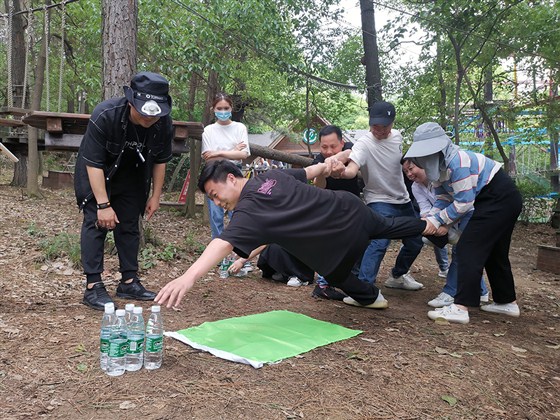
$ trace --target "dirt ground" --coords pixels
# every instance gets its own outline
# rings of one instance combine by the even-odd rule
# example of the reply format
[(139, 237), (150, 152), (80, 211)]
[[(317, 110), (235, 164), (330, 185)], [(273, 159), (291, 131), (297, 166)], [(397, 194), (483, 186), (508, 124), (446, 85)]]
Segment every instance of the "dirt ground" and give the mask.
[[(472, 310), (470, 325), (439, 324), (428, 320), (426, 302), (438, 294), (442, 286), (431, 250), (424, 250), (414, 265), (413, 275), (427, 286), (417, 293), (381, 287), (391, 307), (382, 311), (350, 307), (338, 302), (318, 300), (311, 297), (312, 285), (296, 289), (260, 279), (258, 269), (247, 278), (219, 279), (217, 271), (208, 275), (188, 294), (179, 311), (163, 310), (166, 330), (177, 330), (219, 319), (281, 309), (298, 312), (317, 319), (365, 331), (357, 336), (260, 369), (225, 361), (196, 350), (170, 338), (165, 339), (164, 364), (160, 370), (129, 373), (113, 379), (100, 371), (98, 362), (100, 313), (80, 304), (84, 288), (81, 273), (66, 257), (45, 260), (40, 242), (63, 232), (78, 235), (81, 221), (71, 191), (42, 191), (44, 199), (30, 199), (19, 189), (2, 184), (0, 190), (0, 418), (159, 419), (299, 419), (543, 419), (560, 418), (560, 276), (535, 270), (537, 244), (554, 244), (554, 230), (546, 225), (517, 225), (511, 252), (522, 315), (516, 319)], [(187, 268), (208, 241), (209, 230), (202, 218), (187, 220), (171, 210), (160, 211), (149, 224), (151, 231), (160, 242), (159, 251), (172, 244), (178, 251), (178, 258), (161, 262), (141, 273), (148, 287), (156, 291)], [(104, 277), (110, 293), (114, 294), (119, 276), (116, 257), (108, 257)], [(382, 284), (395, 258), (399, 246), (394, 242), (379, 273)], [(146, 312), (150, 303), (141, 303)], [(122, 307), (125, 301), (115, 300)]]

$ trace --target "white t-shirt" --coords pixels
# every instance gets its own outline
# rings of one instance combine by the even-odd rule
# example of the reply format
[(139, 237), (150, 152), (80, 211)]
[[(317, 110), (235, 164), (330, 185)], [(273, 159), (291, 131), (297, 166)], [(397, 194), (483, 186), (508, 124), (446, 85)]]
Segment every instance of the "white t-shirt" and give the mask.
[(402, 153), (402, 136), (398, 130), (393, 129), (387, 139), (377, 140), (370, 131), (355, 142), (349, 158), (359, 166), (365, 185), (363, 192), (366, 203), (381, 202), (392, 204), (404, 204), (410, 202), (409, 195), (404, 182), (401, 163)]
[(423, 183), (413, 182), (411, 188), (415, 199), (418, 204), (420, 211), (420, 215), (424, 216), (429, 214), (436, 200), (435, 193), (434, 193), (432, 184), (430, 183), (426, 187)]
[[(202, 154), (206, 151), (229, 151), (234, 150), (238, 143), (241, 142), (245, 143), (246, 147), (243, 151), (245, 151), (249, 157), (250, 153), (247, 129), (245, 125), (239, 122), (232, 121), (229, 125), (223, 125), (215, 123), (205, 127), (202, 137)], [(239, 164), (242, 161), (232, 161)]]

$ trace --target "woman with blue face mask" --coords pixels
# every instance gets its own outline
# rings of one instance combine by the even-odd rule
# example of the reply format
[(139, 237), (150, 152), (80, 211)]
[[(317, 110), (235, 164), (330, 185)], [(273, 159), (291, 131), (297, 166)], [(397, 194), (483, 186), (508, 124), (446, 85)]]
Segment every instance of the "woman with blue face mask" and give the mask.
[[(216, 118), (216, 122), (205, 127), (202, 138), (202, 157), (207, 163), (215, 160), (228, 159), (241, 167), (241, 161), (250, 155), (247, 129), (244, 124), (237, 122), (231, 120), (232, 112), (233, 102), (230, 96), (224, 93), (218, 93), (212, 104), (212, 110)], [(213, 239), (221, 234), (224, 226), (224, 210), (218, 206), (211, 200), (207, 198), (211, 230)]]

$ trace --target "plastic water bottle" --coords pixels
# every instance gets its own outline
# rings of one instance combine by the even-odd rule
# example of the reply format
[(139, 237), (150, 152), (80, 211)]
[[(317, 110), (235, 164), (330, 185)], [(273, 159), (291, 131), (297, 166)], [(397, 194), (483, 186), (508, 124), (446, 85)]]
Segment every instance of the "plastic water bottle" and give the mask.
[(144, 319), (142, 315), (142, 307), (134, 307), (133, 314), (128, 325), (128, 348), (126, 356), (126, 363), (125, 367), (127, 371), (136, 371), (142, 368), (143, 362), (145, 328)]
[(125, 305), (125, 320), (127, 324), (127, 326), (130, 322), (132, 316), (135, 305), (133, 303), (129, 303)]
[(234, 276), (239, 277), (244, 277), (248, 274), (247, 269), (244, 265), (238, 272), (234, 274)]
[(100, 336), (100, 366), (103, 371), (106, 371), (108, 363), (108, 357), (110, 340), (112, 328), (116, 318), (115, 311), (114, 303), (110, 302), (104, 305), (104, 312), (101, 323)]
[(151, 307), (151, 314), (148, 320), (146, 328), (146, 336), (144, 360), (144, 367), (149, 370), (157, 369), (161, 367), (163, 355), (163, 322), (160, 310), (160, 306), (156, 305)]
[(230, 266), (231, 266), (233, 262), (229, 256), (226, 256), (222, 261), (219, 268), (219, 277), (222, 278), (228, 278), (229, 276), (229, 272), (228, 270)]
[(122, 375), (125, 371), (126, 354), (128, 346), (127, 343), (127, 329), (125, 319), (125, 309), (118, 309), (116, 312), (116, 319), (112, 325), (110, 342), (109, 345), (108, 364), (106, 372), (109, 376), (117, 376)]

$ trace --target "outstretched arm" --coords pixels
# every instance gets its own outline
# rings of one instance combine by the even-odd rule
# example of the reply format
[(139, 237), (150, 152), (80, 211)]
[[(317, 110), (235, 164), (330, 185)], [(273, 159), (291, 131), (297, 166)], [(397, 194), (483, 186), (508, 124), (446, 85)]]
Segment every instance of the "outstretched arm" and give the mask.
[(262, 245), (251, 252), (251, 254), (246, 258), (239, 257), (230, 267), (228, 271), (231, 273), (235, 274), (239, 272), (245, 263), (247, 261), (251, 260), (260, 254), (268, 245)]
[(197, 260), (183, 275), (170, 282), (161, 289), (154, 300), (161, 305), (165, 305), (169, 308), (179, 305), (184, 296), (193, 286), (196, 281), (206, 274), (234, 249), (230, 243), (218, 238), (212, 240), (200, 257)]
[(320, 177), (327, 177), (331, 174), (332, 163), (318, 163), (314, 165), (308, 166), (304, 168), (306, 173), (306, 178), (309, 180)]

